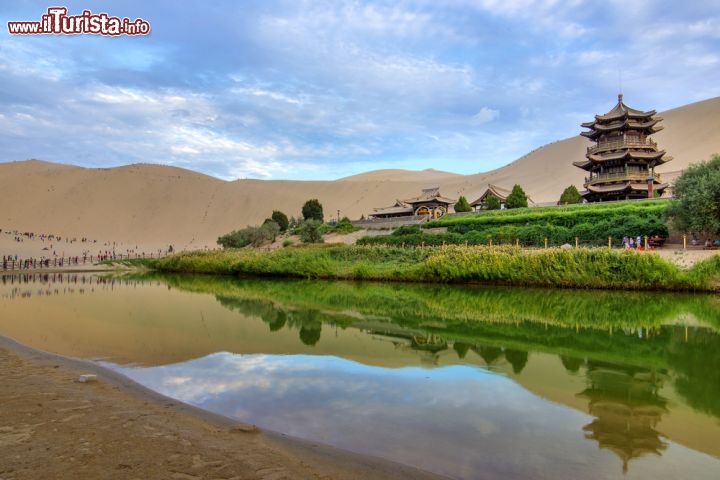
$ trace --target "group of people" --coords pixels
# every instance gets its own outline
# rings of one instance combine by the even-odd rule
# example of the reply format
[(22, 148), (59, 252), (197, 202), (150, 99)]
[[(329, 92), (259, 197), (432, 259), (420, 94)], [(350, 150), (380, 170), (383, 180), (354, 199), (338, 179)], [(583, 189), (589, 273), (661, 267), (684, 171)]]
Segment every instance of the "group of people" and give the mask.
[(642, 241), (642, 236), (637, 236), (636, 238), (625, 236), (624, 235), (622, 243), (624, 249), (643, 249), (644, 247)]

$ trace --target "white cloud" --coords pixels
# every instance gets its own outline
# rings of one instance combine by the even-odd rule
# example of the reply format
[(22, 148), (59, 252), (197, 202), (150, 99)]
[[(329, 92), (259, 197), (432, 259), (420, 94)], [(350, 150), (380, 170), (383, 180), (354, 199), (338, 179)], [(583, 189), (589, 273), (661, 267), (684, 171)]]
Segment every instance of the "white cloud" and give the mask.
[(482, 107), (478, 113), (473, 116), (474, 122), (481, 124), (487, 123), (492, 121), (499, 117), (500, 113), (499, 110), (495, 110), (487, 107)]

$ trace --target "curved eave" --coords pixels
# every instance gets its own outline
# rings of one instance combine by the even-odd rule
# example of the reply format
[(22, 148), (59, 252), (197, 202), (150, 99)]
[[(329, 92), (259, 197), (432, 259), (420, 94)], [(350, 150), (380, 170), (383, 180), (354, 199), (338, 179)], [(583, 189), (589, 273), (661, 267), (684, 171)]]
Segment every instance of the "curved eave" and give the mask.
[(422, 204), (429, 203), (436, 203), (440, 204), (449, 205), (453, 204), (457, 202), (457, 200), (439, 197), (429, 199), (413, 200), (406, 200), (405, 202), (412, 205)]
[(653, 127), (659, 123), (661, 119), (655, 118), (643, 122), (639, 122), (635, 120), (629, 120), (625, 123), (628, 128), (635, 129), (649, 129)]
[[(646, 191), (647, 189), (647, 183), (631, 183), (630, 185), (631, 189), (638, 191)], [(663, 190), (668, 187), (668, 183), (654, 183), (653, 188), (655, 190)]]
[(665, 151), (653, 151), (631, 150), (626, 150), (622, 151), (603, 154), (589, 154), (587, 159), (597, 162), (601, 162), (611, 160), (629, 159), (631, 158), (645, 160), (654, 160), (663, 163), (661, 158), (665, 153)]
[(596, 115), (595, 117), (596, 121), (604, 121), (625, 118), (643, 118), (650, 117), (656, 114), (656, 110), (647, 111), (647, 112), (628, 107), (622, 100), (622, 95), (618, 97), (618, 102), (610, 111), (603, 115)]
[(621, 192), (627, 190), (630, 186), (629, 182), (627, 183), (623, 183), (604, 185), (588, 185), (587, 188), (588, 191), (594, 193), (602, 193)]
[(587, 160), (585, 161), (579, 161), (573, 162), (573, 165), (584, 170), (589, 171), (594, 163), (591, 161)]

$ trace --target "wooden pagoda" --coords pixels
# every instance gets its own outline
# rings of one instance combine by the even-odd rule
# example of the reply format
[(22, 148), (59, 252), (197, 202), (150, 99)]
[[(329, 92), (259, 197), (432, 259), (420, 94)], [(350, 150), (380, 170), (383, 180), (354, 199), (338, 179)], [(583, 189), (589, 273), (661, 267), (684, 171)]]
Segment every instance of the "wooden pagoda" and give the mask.
[(583, 123), (582, 126), (591, 130), (580, 133), (596, 144), (587, 148), (586, 159), (572, 164), (587, 171), (589, 176), (585, 177), (583, 198), (590, 202), (627, 199), (652, 198), (656, 191), (660, 196), (668, 186), (655, 171), (655, 167), (671, 160), (664, 150), (659, 150), (656, 143), (648, 137), (664, 128), (658, 125), (662, 118), (658, 117), (655, 110), (645, 112), (631, 108), (623, 103), (623, 95), (619, 94), (617, 105), (605, 115), (596, 115), (594, 121)]

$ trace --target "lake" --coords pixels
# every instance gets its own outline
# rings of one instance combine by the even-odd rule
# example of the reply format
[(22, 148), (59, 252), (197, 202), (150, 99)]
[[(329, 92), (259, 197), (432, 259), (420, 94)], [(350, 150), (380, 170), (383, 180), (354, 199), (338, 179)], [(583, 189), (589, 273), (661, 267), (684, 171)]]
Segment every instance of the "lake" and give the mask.
[(590, 291), (308, 281), (249, 280), (152, 274), (115, 276), (73, 273), (0, 277), (0, 333), (41, 350), (93, 360), (167, 396), (271, 430), (403, 463), (458, 479), (489, 478), (605, 479), (626, 478), (720, 478), (720, 299), (714, 295)]

